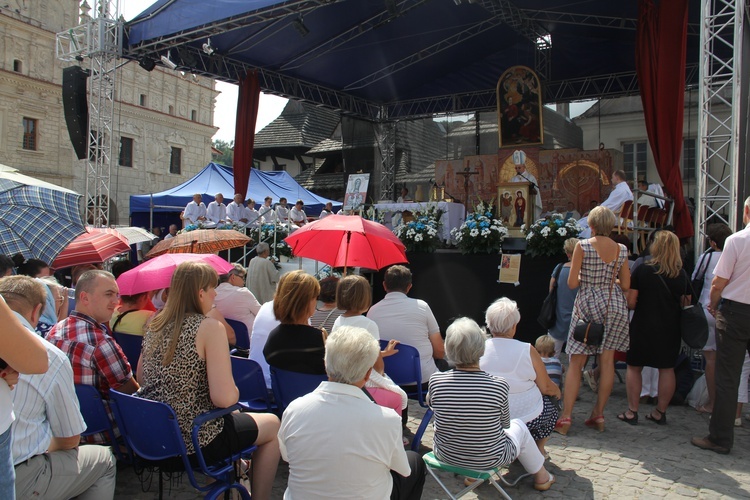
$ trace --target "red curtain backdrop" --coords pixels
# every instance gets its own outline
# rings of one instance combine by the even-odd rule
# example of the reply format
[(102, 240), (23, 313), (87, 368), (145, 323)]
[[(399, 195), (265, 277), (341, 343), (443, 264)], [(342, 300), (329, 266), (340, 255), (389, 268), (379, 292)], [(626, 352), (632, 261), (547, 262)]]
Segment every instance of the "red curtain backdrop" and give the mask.
[(694, 233), (692, 221), (683, 196), (683, 185), (680, 172), (680, 162), (683, 140), (683, 128), (688, 0), (661, 0), (658, 7), (650, 0), (639, 0), (639, 13), (636, 55), (636, 66), (649, 142), (665, 192), (674, 199), (674, 225), (677, 236), (681, 238), (691, 237)]
[(259, 104), (260, 88), (256, 72), (252, 72), (240, 79), (239, 86), (236, 122), (233, 163), (235, 193), (242, 194), (243, 200), (247, 193), (253, 156), (255, 128)]

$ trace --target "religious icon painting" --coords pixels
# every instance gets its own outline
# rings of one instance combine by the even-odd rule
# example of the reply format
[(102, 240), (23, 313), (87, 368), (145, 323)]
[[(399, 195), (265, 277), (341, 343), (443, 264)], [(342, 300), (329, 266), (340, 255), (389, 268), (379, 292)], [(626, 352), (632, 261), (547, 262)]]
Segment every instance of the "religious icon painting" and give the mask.
[(508, 230), (508, 236), (515, 238), (524, 238), (522, 227), (524, 225), (529, 226), (533, 221), (533, 215), (534, 197), (529, 195), (529, 185), (524, 183), (499, 183), (497, 189), (498, 200), (497, 204), (497, 217), (501, 219)]
[(524, 66), (513, 66), (504, 72), (499, 79), (496, 90), (497, 101), (499, 146), (506, 147), (542, 144), (544, 139), (543, 134), (542, 105), (541, 85), (538, 77), (534, 71)]

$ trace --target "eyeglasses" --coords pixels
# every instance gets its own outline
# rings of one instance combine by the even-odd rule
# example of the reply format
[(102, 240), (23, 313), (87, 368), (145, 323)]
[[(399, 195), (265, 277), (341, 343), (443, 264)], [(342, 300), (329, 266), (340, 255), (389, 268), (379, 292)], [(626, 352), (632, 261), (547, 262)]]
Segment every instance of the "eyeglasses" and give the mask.
[(232, 273), (231, 275), (240, 278), (241, 280), (245, 280), (246, 276), (246, 272), (245, 274)]

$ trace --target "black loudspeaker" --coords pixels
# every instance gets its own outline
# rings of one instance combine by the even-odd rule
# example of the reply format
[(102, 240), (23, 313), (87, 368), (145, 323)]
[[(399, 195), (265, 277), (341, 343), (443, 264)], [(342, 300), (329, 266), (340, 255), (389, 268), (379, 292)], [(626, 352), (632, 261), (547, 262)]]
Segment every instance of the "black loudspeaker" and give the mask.
[(72, 144), (78, 159), (86, 159), (88, 155), (88, 113), (87, 90), (87, 82), (90, 72), (77, 66), (63, 68), (63, 83), (62, 88), (64, 113), (67, 127)]

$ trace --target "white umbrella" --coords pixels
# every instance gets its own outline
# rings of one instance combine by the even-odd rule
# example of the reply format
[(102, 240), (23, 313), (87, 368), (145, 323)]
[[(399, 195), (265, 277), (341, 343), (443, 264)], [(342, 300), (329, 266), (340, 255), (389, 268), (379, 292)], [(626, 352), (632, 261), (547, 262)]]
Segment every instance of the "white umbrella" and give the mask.
[[(112, 227), (111, 229), (121, 234), (128, 242), (131, 245), (148, 241), (151, 241), (158, 238), (157, 236), (142, 228), (130, 226), (132, 227)], [(105, 228), (94, 228), (97, 229), (102, 230)]]

